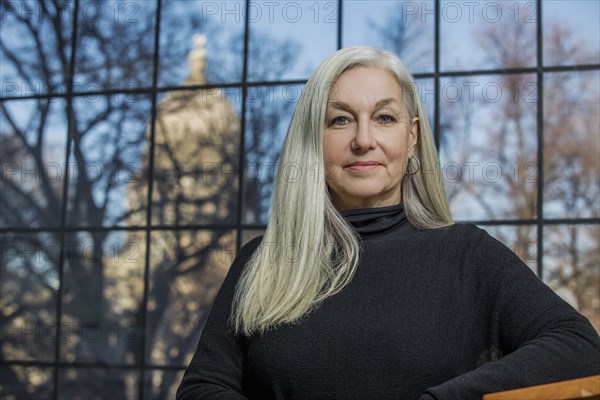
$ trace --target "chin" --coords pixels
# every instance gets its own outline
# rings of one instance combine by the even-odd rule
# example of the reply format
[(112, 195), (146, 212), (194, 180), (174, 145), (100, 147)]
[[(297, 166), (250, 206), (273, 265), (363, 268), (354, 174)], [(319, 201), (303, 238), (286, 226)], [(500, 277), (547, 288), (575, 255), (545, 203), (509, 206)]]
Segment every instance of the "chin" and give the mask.
[[(365, 204), (365, 207), (370, 207), (371, 204), (375, 205), (384, 204), (398, 204), (400, 197), (400, 182), (397, 186), (397, 190), (390, 189), (391, 185), (387, 184), (385, 185), (378, 182), (370, 182), (364, 181), (361, 183), (357, 183), (354, 185), (344, 185), (342, 187), (330, 184), (330, 192), (341, 204)], [(390, 199), (398, 199), (394, 202)]]
[(354, 198), (359, 198), (367, 200), (370, 199), (374, 200), (389, 197), (391, 192), (386, 191), (379, 187), (375, 188), (364, 187), (362, 188), (356, 188), (355, 190), (347, 191), (346, 196)]

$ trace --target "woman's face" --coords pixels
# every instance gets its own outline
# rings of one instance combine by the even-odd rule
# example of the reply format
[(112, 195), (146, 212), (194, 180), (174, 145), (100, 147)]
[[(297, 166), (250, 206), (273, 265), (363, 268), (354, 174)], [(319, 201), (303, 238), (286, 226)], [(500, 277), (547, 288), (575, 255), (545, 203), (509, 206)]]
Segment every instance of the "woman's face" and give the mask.
[(378, 207), (398, 204), (401, 199), (401, 181), (405, 173), (408, 160), (417, 142), (419, 133), (419, 118), (410, 118), (404, 102), (402, 90), (392, 73), (382, 69), (369, 67), (356, 67), (342, 73), (333, 87), (328, 100), (324, 134), (324, 159), (326, 167), (326, 179), (334, 206), (340, 211), (357, 208)]

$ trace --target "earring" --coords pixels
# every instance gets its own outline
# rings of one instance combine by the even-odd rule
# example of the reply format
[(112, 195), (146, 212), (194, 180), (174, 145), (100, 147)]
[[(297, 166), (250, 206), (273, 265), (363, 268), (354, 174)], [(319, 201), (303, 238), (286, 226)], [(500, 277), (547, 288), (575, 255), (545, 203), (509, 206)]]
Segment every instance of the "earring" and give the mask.
[(417, 157), (413, 155), (409, 158), (407, 167), (406, 172), (407, 175), (413, 175), (417, 173), (419, 171), (420, 167), (420, 163)]

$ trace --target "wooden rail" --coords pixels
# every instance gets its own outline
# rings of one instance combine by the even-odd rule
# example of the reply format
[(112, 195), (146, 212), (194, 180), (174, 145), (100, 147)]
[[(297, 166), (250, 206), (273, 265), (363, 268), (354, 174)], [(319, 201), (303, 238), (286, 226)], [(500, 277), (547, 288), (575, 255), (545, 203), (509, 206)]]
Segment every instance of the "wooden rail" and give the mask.
[(594, 400), (600, 400), (600, 375), (596, 375), (589, 377), (559, 382), (519, 389), (487, 394), (483, 396), (483, 400), (573, 400), (577, 399)]

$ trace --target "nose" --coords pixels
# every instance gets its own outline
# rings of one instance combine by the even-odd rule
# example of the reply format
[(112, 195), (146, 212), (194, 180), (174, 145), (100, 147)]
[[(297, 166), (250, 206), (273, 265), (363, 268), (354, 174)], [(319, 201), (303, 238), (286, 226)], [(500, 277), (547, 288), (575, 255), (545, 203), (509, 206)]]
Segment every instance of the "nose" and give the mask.
[(359, 151), (365, 151), (374, 148), (375, 141), (373, 135), (372, 128), (368, 118), (357, 121), (355, 136), (352, 143), (352, 149)]

